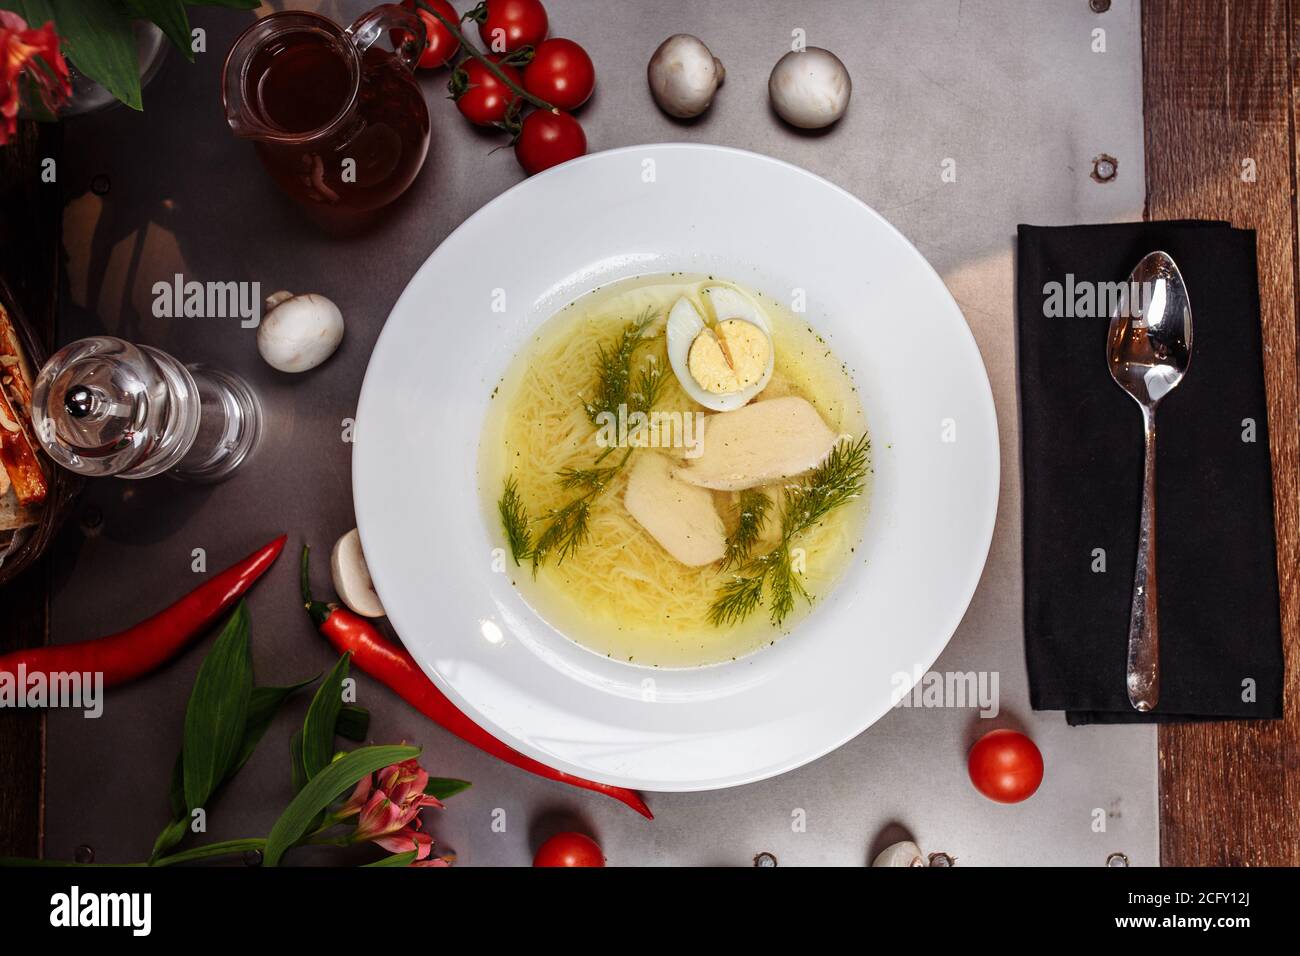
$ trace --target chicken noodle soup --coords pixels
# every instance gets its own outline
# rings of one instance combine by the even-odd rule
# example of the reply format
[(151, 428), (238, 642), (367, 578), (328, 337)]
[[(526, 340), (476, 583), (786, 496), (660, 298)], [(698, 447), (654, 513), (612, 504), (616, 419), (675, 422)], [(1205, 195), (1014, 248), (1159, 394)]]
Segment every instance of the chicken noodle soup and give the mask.
[(712, 277), (663, 275), (628, 280), (597, 290), (560, 311), (520, 350), (494, 393), (480, 448), (480, 495), (512, 580), (532, 607), (562, 633), (596, 653), (634, 664), (663, 667), (694, 667), (736, 659), (775, 642), (827, 595), (856, 553), (870, 489), (870, 451), (863, 411), (849, 373), (810, 326), (768, 298)]

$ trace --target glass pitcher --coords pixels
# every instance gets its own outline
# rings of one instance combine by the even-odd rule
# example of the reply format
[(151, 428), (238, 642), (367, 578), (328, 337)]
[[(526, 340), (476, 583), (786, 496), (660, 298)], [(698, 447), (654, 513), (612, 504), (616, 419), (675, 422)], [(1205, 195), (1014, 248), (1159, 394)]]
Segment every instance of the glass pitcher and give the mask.
[(345, 30), (325, 16), (305, 11), (275, 12), (255, 22), (234, 42), (224, 65), (223, 103), (229, 125), (236, 135), (253, 141), (266, 169), (282, 190), (329, 221), (349, 219), (380, 208), (400, 196), (418, 175), (429, 147), (429, 112), (413, 74), (427, 36), (420, 16), (395, 4), (384, 4), (361, 16)]

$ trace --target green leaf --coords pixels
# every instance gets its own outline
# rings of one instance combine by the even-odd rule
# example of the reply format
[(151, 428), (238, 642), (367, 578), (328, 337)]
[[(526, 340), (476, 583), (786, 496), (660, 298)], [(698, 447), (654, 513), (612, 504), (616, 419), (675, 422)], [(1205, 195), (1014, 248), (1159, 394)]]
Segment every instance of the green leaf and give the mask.
[[(249, 712), (239, 755), (220, 783), (223, 784), (233, 777), (252, 755), (279, 708), (289, 696), (317, 679), (313, 678), (293, 685), (265, 687), (254, 687), (250, 699)], [(150, 860), (154, 860), (179, 842), (185, 836), (189, 822), (184, 793), (183, 754), (178, 754), (172, 772), (168, 796), (172, 819), (156, 839)]]
[(183, 817), (171, 822), (160, 832), (155, 841), (149, 857), (150, 862), (154, 861), (180, 842), (187, 833), (189, 826), (189, 818)]
[(187, 811), (202, 807), (233, 766), (240, 752), (248, 717), (252, 692), (252, 673), (248, 636), (248, 613), (245, 603), (240, 601), (200, 668), (191, 694), (184, 721), (183, 752), (183, 789)]
[[(300, 791), (308, 779), (302, 760), (302, 730), (298, 729), (292, 736), (290, 740), (292, 781), (295, 793)], [(369, 712), (363, 708), (345, 705), (339, 716), (337, 731), (339, 735), (360, 741), (365, 737), (364, 731), (359, 738), (354, 738), (350, 732), (357, 729), (359, 718), (351, 714), (351, 710), (361, 711), (368, 726)], [(347, 725), (348, 734), (344, 732), (344, 725)]]
[(149, 866), (171, 866), (187, 862), (218, 856), (227, 856), (262, 850), (265, 840), (244, 838), (218, 842), (195, 847), (149, 861)]
[(300, 792), (306, 784), (308, 779), (306, 772), (303, 766), (302, 747), (303, 734), (300, 728), (292, 734), (290, 741), (291, 775), (292, 785), (295, 793)]
[(276, 866), (285, 852), (299, 840), (310, 824), (331, 802), (367, 775), (392, 764), (419, 756), (420, 748), (402, 745), (386, 745), (361, 748), (343, 755), (316, 774), (302, 789), (283, 812), (270, 831), (264, 853), (264, 866)]
[(183, 768), (183, 753), (178, 753), (174, 762), (171, 778), (169, 785), (168, 799), (173, 819), (180, 819), (186, 815), (187, 808), (185, 804)]
[(335, 729), (336, 735), (340, 736), (358, 743), (364, 742), (368, 734), (370, 714), (366, 708), (351, 704), (344, 704), (339, 714)]
[(423, 792), (440, 800), (444, 800), (470, 788), (472, 784), (468, 781), (452, 778), (436, 778), (430, 777)]
[(383, 867), (405, 867), (416, 861), (417, 855), (417, 851), (407, 851), (402, 853), (390, 855), (379, 860), (363, 865), (364, 868)]
[(192, 63), (194, 58), (190, 28), (184, 0), (123, 0), (127, 12), (136, 18), (149, 21), (157, 25), (173, 44)]
[(314, 682), (318, 678), (314, 677), (295, 684), (282, 686), (254, 687), (251, 695), (248, 716), (240, 751), (232, 767), (226, 776), (231, 777), (243, 766), (252, 755), (283, 703), (295, 693)]
[(142, 102), (137, 44), (130, 20), (120, 0), (95, 0), (89, 3), (78, 0), (44, 0), (30, 5), (38, 17), (42, 11), (52, 12), (57, 32), (63, 40), (63, 51), (82, 73), (101, 84), (118, 99), (133, 109), (142, 110)]
[(17, 13), (33, 28), (37, 28), (54, 19), (54, 14), (51, 0), (0, 0), (0, 10), (5, 10)]
[(186, 833), (189, 821), (184, 795), (183, 776), (183, 756), (179, 752), (174, 762), (169, 785), (168, 800), (171, 813), (169, 822), (157, 836), (150, 855), (150, 861), (154, 860), (183, 839)]
[(304, 721), (302, 739), (302, 763), (308, 778), (313, 777), (329, 764), (335, 752), (334, 739), (339, 716), (342, 706), (342, 685), (348, 674), (351, 657), (350, 653), (344, 653), (318, 689), (309, 707)]

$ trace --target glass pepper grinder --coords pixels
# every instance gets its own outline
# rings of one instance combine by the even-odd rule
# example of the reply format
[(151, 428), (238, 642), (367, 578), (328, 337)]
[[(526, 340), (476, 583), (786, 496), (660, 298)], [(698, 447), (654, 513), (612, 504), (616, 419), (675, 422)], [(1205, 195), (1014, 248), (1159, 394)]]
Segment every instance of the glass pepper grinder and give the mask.
[(252, 452), (260, 434), (261, 412), (255, 394), (238, 375), (198, 364), (184, 365), (165, 352), (105, 335), (76, 340), (53, 355), (37, 375), (32, 398), (33, 427), (41, 444), (56, 463), (82, 475), (147, 478), (164, 472), (187, 481), (210, 482), (226, 479)]

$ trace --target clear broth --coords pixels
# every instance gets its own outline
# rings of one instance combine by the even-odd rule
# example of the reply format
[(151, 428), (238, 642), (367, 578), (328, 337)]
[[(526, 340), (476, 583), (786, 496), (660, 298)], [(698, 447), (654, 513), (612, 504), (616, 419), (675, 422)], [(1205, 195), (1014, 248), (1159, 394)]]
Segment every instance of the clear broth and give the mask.
[[(803, 601), (778, 629), (769, 621), (767, 603), (745, 621), (724, 627), (705, 622), (708, 606), (729, 575), (714, 565), (692, 569), (673, 560), (627, 512), (622, 502), (626, 468), (594, 503), (590, 540), (561, 562), (549, 559), (534, 578), (527, 562), (518, 568), (506, 557), (508, 573), (527, 601), (544, 619), (580, 645), (607, 657), (650, 667), (697, 667), (738, 659), (776, 642), (811, 611)], [(595, 431), (582, 409), (582, 394), (591, 394), (597, 349), (614, 341), (626, 324), (650, 308), (660, 316), (657, 335), (635, 354), (634, 369), (652, 355), (666, 366), (668, 385), (656, 409), (707, 412), (684, 393), (667, 363), (662, 318), (680, 294), (690, 294), (714, 277), (659, 275), (626, 280), (597, 290), (562, 309), (518, 352), (493, 395), (480, 446), (480, 492), (486, 517), (497, 541), (505, 543), (497, 507), (506, 478), (513, 476), (533, 520), (574, 496), (554, 479), (560, 468), (590, 466), (599, 454)], [(763, 307), (772, 325), (776, 364), (771, 382), (756, 401), (795, 393), (812, 403), (833, 431), (857, 438), (867, 431), (866, 419), (850, 374), (808, 324), (763, 295), (746, 289)], [(816, 602), (826, 597), (855, 556), (870, 496), (870, 483), (859, 500), (834, 512), (795, 543), (807, 553), (803, 583)], [(714, 492), (715, 503), (730, 531), (737, 517), (735, 493)], [(780, 510), (773, 506), (759, 554), (776, 541)], [(634, 454), (661, 454), (665, 451), (639, 448)]]

